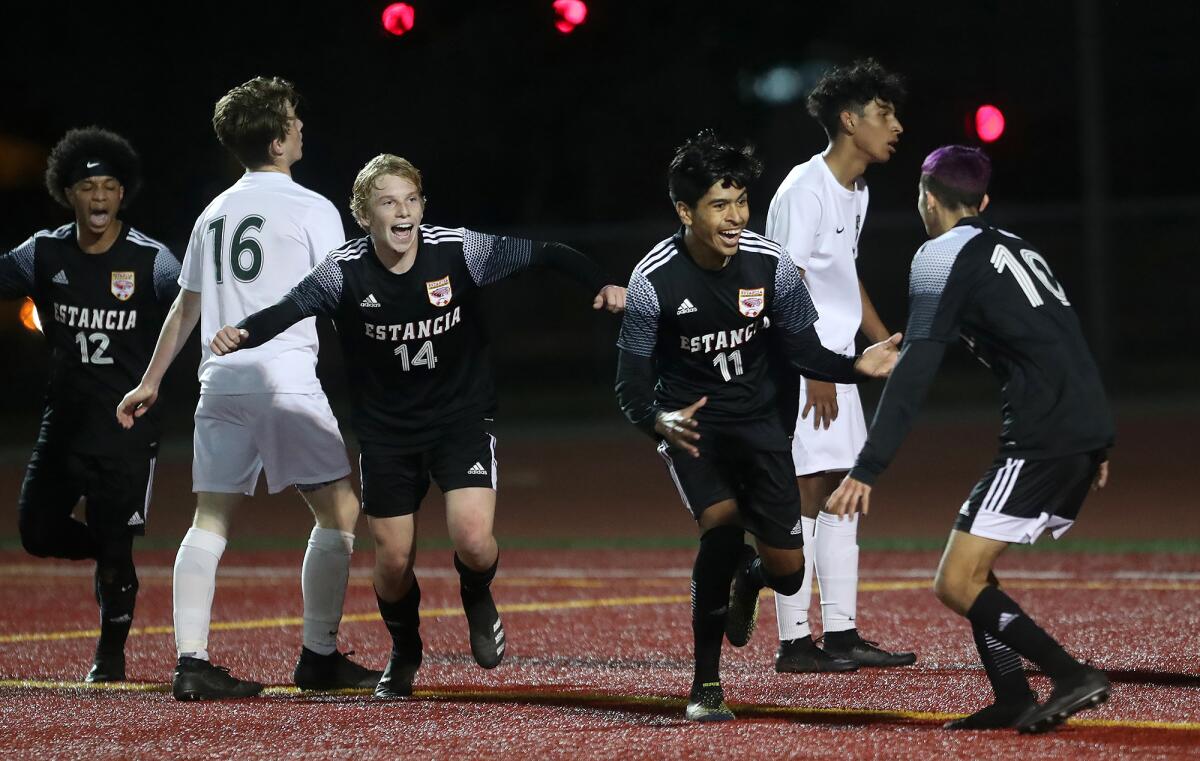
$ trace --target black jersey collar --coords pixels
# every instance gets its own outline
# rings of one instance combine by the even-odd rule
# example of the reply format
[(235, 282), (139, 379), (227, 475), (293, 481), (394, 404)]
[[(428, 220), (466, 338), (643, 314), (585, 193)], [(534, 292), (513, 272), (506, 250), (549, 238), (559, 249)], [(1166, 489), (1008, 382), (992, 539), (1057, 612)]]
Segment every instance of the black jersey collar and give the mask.
[(673, 244), (677, 251), (685, 257), (696, 269), (705, 273), (711, 276), (724, 276), (735, 269), (735, 267), (740, 260), (741, 249), (739, 244), (738, 254), (735, 254), (727, 264), (721, 270), (711, 270), (700, 266), (694, 259), (685, 243), (686, 225), (681, 225), (673, 237)]

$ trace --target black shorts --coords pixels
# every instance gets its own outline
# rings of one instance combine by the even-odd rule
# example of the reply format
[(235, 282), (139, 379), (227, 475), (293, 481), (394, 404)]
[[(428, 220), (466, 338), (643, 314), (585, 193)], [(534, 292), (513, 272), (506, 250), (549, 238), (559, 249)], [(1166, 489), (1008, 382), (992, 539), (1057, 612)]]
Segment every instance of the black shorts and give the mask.
[(784, 549), (795, 549), (803, 546), (799, 495), (790, 451), (760, 450), (747, 446), (745, 440), (714, 435), (710, 432), (698, 458), (661, 441), (658, 450), (665, 461), (685, 506), (697, 521), (707, 507), (729, 499), (736, 500), (743, 527), (768, 546)]
[(363, 512), (372, 517), (394, 517), (416, 513), (433, 479), (443, 492), (470, 487), (497, 488), (496, 438), (490, 432), (490, 419), (468, 426), (452, 429), (423, 451), (399, 453), (364, 444), (360, 457), (360, 469)]
[(80, 499), (85, 499), (85, 521), (95, 536), (144, 535), (148, 517), (158, 445), (152, 443), (141, 455), (124, 454), (117, 456), (82, 453), (57, 445), (54, 441), (41, 439), (32, 453), (21, 489), (18, 506), (22, 522), (55, 521), (70, 516)]
[(954, 529), (982, 537), (1012, 543), (1033, 544), (1046, 529), (1057, 539), (1072, 526), (1088, 493), (1105, 453), (1100, 451), (1042, 460), (1027, 460), (1000, 455), (980, 481), (975, 486), (960, 510)]

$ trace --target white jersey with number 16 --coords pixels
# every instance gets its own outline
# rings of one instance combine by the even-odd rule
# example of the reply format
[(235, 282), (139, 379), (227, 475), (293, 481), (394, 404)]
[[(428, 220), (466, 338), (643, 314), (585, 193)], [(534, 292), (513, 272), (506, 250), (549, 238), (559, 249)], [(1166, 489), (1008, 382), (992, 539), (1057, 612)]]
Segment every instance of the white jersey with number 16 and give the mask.
[(314, 393), (322, 391), (315, 372), (318, 341), (314, 318), (302, 320), (262, 346), (220, 357), (214, 356), (208, 346), (217, 331), (277, 302), (332, 250), (346, 241), (339, 213), (328, 199), (295, 183), (290, 176), (276, 172), (248, 172), (232, 186), (214, 199), (197, 220), (187, 248), (179, 281), (181, 288), (200, 293), (202, 307), (200, 324), (202, 353), (199, 375), (203, 394)]

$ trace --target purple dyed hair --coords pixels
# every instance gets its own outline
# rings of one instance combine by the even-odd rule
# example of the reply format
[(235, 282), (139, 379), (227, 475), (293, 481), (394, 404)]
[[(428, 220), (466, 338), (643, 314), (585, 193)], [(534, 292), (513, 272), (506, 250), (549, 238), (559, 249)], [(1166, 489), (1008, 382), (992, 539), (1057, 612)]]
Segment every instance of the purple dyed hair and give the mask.
[(981, 149), (959, 145), (947, 145), (934, 150), (924, 160), (921, 169), (922, 176), (930, 176), (946, 187), (971, 195), (981, 195), (986, 193), (991, 174), (991, 160)]

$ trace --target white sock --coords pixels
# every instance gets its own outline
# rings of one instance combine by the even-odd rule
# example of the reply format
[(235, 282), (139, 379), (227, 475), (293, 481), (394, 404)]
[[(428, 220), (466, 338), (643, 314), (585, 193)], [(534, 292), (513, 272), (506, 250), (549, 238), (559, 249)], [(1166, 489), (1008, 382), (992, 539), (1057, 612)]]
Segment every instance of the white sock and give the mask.
[(859, 549), (857, 543), (858, 514), (839, 520), (837, 516), (822, 512), (817, 517), (815, 562), (821, 597), (822, 624), (825, 632), (838, 632), (856, 628), (856, 611)]
[(309, 539), (302, 570), (302, 589), (304, 605), (303, 622), (303, 642), (305, 647), (321, 655), (329, 655), (335, 651), (349, 573), (355, 534), (338, 530), (314, 527)]
[(226, 546), (226, 539), (215, 533), (193, 527), (186, 533), (176, 556), (173, 580), (173, 613), (176, 645), (178, 655), (208, 660), (207, 648), (216, 571), (221, 556)]
[(801, 588), (796, 594), (788, 596), (774, 594), (777, 614), (777, 624), (780, 641), (792, 640), (810, 636), (811, 632), (808, 620), (812, 597), (812, 583), (815, 551), (814, 538), (816, 527), (816, 520), (802, 517), (801, 522), (804, 544), (804, 555), (805, 559), (804, 578)]

